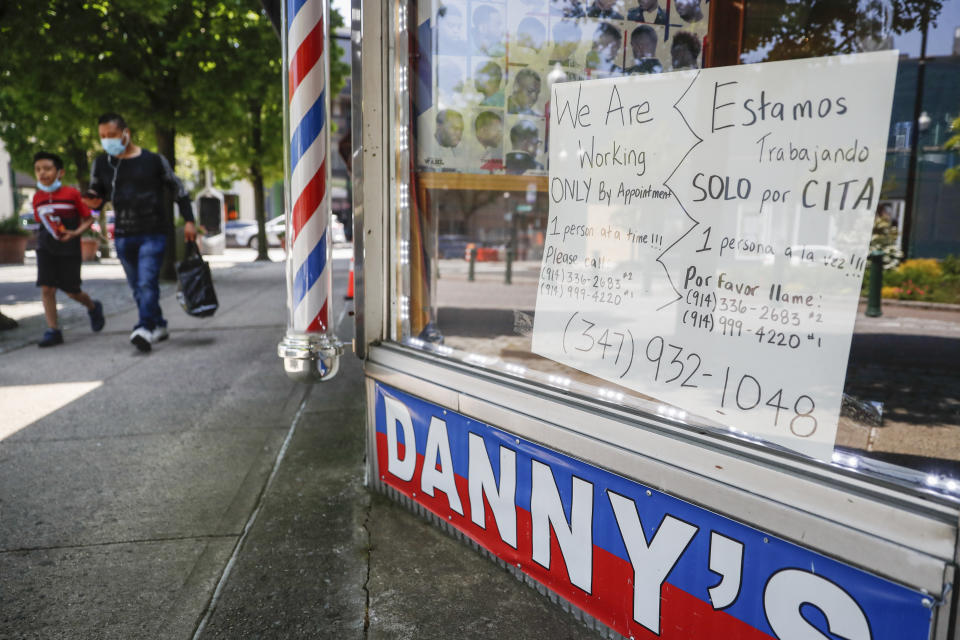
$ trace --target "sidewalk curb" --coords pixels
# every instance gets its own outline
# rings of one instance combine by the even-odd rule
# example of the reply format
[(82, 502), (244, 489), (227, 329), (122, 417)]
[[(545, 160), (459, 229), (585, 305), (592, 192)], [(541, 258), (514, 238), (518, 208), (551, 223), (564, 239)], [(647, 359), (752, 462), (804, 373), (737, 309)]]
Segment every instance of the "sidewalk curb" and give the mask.
[[(931, 302), (925, 301), (917, 301), (883, 298), (881, 301), (881, 306), (887, 305), (897, 307), (903, 307), (921, 309), (949, 311), (960, 311), (960, 304)], [(860, 297), (860, 303), (866, 304), (869, 300), (865, 297)]]

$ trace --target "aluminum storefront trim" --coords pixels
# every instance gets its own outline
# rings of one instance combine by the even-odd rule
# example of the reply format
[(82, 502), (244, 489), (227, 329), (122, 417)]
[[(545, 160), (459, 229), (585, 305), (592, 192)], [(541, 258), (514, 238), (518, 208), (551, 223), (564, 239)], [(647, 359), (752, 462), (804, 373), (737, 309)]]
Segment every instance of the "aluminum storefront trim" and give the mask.
[(946, 564), (952, 562), (956, 551), (957, 511), (954, 506), (927, 501), (907, 493), (805, 464), (787, 463), (773, 455), (766, 457), (746, 448), (707, 446), (656, 424), (555, 399), (395, 349), (372, 348), (366, 370), (370, 377), (433, 402), (700, 506), (901, 583), (940, 595), (944, 586)]

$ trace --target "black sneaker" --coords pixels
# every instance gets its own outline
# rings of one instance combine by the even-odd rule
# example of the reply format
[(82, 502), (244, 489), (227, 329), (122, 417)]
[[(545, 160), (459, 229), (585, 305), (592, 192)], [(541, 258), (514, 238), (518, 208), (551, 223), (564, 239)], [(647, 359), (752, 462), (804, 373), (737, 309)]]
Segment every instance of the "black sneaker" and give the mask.
[(57, 329), (47, 329), (44, 333), (42, 339), (37, 343), (40, 348), (55, 346), (63, 343), (63, 339), (62, 332)]
[(147, 352), (151, 351), (151, 332), (143, 327), (137, 327), (132, 333), (130, 337), (130, 342), (141, 352)]
[(97, 332), (101, 331), (105, 325), (105, 321), (102, 304), (99, 300), (95, 300), (93, 309), (87, 311), (90, 318), (91, 327), (92, 331)]

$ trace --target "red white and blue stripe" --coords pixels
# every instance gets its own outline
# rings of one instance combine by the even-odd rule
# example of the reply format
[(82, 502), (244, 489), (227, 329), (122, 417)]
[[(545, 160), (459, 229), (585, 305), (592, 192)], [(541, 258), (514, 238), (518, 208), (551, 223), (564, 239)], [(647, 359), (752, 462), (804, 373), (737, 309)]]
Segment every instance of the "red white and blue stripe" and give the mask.
[(327, 71), (323, 0), (287, 0), (286, 10), (290, 154), (290, 194), (292, 206), (288, 219), (290, 250), (290, 294), (292, 301), (292, 330), (297, 334), (326, 332), (329, 327), (331, 278), (328, 241), (329, 199), (327, 185), (328, 132), (326, 106), (326, 81)]
[[(464, 533), (469, 538), (627, 638), (638, 640), (771, 640), (790, 638), (850, 638), (880, 640), (928, 640), (934, 615), (929, 596), (661, 492), (377, 382), (375, 389), (376, 463), (381, 481)], [(642, 602), (659, 610), (658, 630), (638, 622), (633, 581), (638, 573), (653, 572), (659, 556), (669, 553), (654, 541), (668, 517), (696, 531), (680, 553), (659, 589)], [(533, 551), (542, 540), (545, 519), (536, 516), (549, 510), (549, 491), (534, 490), (534, 465), (549, 469), (547, 476), (563, 510), (561, 530), (573, 519), (575, 499), (580, 513), (587, 513), (589, 528), (585, 536), (566, 537), (573, 554), (566, 558), (555, 523), (548, 525), (549, 549), (545, 566)], [(714, 571), (724, 567), (712, 563), (715, 535), (735, 543), (742, 549), (733, 601), (713, 602), (712, 589), (729, 577)], [(477, 521), (472, 512), (471, 476), (477, 461), (481, 469), (487, 465), (494, 482), (502, 487), (504, 477), (512, 477), (505, 495), (513, 516), (505, 517), (494, 509), (489, 492), (481, 495), (484, 517)], [(781, 572), (804, 573), (835, 589), (818, 602), (768, 588)], [(397, 456), (406, 459), (408, 446), (416, 449), (415, 463), (402, 478), (390, 470), (390, 431), (395, 429)], [(611, 496), (627, 499), (645, 530), (623, 529)], [(635, 568), (626, 545), (628, 536), (636, 548), (638, 535), (650, 540), (648, 554), (640, 554)], [(798, 611), (804, 620), (786, 636), (771, 614), (781, 621)], [(839, 612), (836, 603), (848, 599), (857, 617), (866, 622), (850, 634), (850, 608)], [(449, 485), (423, 482), (425, 469), (435, 478), (443, 472), (453, 475)], [(591, 579), (587, 585), (573, 579), (569, 566), (585, 567)], [(474, 457), (472, 441), (480, 444), (480, 454)], [(588, 490), (577, 494), (574, 481)], [(387, 401), (395, 408), (388, 419)]]

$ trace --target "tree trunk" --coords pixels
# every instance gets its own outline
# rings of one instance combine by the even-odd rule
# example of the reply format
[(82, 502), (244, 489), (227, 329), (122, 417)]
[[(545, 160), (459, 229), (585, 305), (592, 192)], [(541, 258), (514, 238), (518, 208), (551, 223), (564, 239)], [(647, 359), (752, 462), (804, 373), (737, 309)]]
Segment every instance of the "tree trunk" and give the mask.
[(249, 169), (254, 191), (255, 214), (258, 227), (258, 254), (255, 261), (269, 261), (268, 250), (265, 228), (266, 218), (264, 185), (262, 169), (258, 161), (252, 163)]
[[(166, 249), (160, 275), (162, 279), (171, 281), (176, 280), (175, 263), (175, 244), (177, 231), (174, 224), (173, 195), (168, 190), (164, 190), (164, 209), (167, 220), (167, 240)], [(172, 168), (176, 167), (175, 146), (175, 128), (169, 127), (155, 126), (155, 132), (158, 148), (158, 153), (166, 158)]]
[(76, 181), (82, 194), (88, 189), (90, 180), (90, 165), (85, 146), (80, 145), (73, 136), (68, 138), (66, 146), (69, 157), (72, 159), (76, 168)]
[[(258, 253), (256, 261), (269, 261), (268, 246), (265, 229), (266, 218), (263, 173), (260, 159), (263, 152), (261, 123), (262, 107), (258, 101), (251, 101), (250, 106), (250, 112), (252, 125), (251, 138), (252, 147), (254, 151), (254, 158), (249, 168), (250, 176), (253, 183), (254, 194), (255, 212), (258, 228)], [(281, 241), (286, 242), (286, 237)]]
[[(88, 189), (90, 180), (90, 164), (86, 148), (78, 143), (74, 136), (70, 136), (67, 140), (67, 153), (74, 163), (76, 170), (76, 179), (80, 192), (84, 193)], [(108, 234), (107, 219), (105, 208), (101, 207), (98, 217), (98, 222), (102, 235), (100, 241), (100, 256), (106, 258), (110, 258), (110, 246)]]

